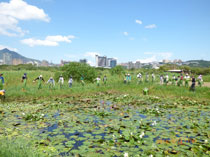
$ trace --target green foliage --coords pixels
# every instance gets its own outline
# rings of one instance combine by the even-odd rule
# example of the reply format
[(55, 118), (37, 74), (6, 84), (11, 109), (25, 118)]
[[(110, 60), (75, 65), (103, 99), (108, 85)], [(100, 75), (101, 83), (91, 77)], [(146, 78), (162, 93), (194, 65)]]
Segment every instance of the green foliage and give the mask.
[(115, 74), (119, 75), (124, 74), (125, 71), (123, 67), (119, 65), (115, 67), (110, 70), (110, 71), (112, 75), (117, 75)]
[(74, 62), (72, 62), (68, 64), (61, 68), (64, 72), (63, 73), (64, 78), (67, 79), (68, 79), (71, 75), (74, 79), (75, 80), (79, 81), (81, 77), (82, 76), (83, 76), (85, 81), (93, 82), (97, 75), (95, 68), (92, 67), (87, 64)]
[(40, 155), (36, 152), (34, 148), (31, 148), (31, 144), (30, 146), (27, 141), (25, 141), (22, 139), (18, 139), (14, 141), (15, 140), (1, 139), (0, 140), (0, 156), (3, 157), (39, 157)]

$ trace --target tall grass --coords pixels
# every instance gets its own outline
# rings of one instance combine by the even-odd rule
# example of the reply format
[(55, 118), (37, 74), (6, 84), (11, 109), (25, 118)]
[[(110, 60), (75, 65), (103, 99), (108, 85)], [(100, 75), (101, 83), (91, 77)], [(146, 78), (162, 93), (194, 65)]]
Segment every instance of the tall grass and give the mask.
[(40, 157), (40, 156), (36, 151), (35, 149), (31, 147), (29, 143), (22, 139), (11, 140), (9, 139), (1, 139), (0, 142), (0, 157)]
[[(73, 87), (71, 88), (68, 87), (68, 80), (65, 80), (64, 88), (60, 89), (58, 83), (56, 83), (55, 89), (49, 89), (46, 83), (43, 84), (43, 88), (39, 90), (37, 88), (37, 82), (33, 83), (33, 80), (41, 74), (42, 74), (46, 82), (51, 76), (54, 76), (54, 72), (46, 71), (5, 71), (1, 72), (4, 74), (6, 85), (5, 83), (6, 95), (6, 100), (26, 100), (36, 98), (51, 98), (64, 96), (79, 95), (89, 95), (94, 94), (100, 92), (106, 92), (110, 91), (121, 94), (130, 94), (137, 95), (142, 94), (142, 90), (146, 87), (149, 88), (149, 94), (164, 97), (191, 97), (195, 99), (210, 100), (210, 92), (209, 88), (205, 87), (196, 87), (196, 92), (189, 91), (189, 88), (184, 87), (180, 87), (169, 85), (168, 86), (164, 85), (159, 85), (159, 79), (157, 75), (155, 83), (145, 83), (137, 84), (137, 80), (135, 72), (132, 77), (132, 82), (129, 84), (123, 84), (123, 76), (112, 75), (105, 71), (101, 74), (102, 76), (107, 75), (108, 79), (107, 85), (103, 85), (101, 80), (101, 86), (97, 87), (95, 83), (86, 83), (84, 87), (78, 82), (73, 82)], [(24, 92), (22, 89), (23, 85), (21, 81), (21, 78), (24, 73), (27, 73), (28, 77), (27, 88)]]

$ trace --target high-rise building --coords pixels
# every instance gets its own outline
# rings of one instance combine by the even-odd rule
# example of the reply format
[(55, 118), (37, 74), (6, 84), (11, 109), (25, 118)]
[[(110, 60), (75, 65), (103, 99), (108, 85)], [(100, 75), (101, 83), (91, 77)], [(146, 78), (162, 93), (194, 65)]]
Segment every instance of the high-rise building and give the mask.
[(133, 62), (128, 62), (128, 69), (132, 69), (136, 67), (135, 66)]
[(80, 62), (81, 63), (85, 63), (86, 64), (87, 63), (87, 59), (80, 59), (79, 63)]
[(107, 67), (111, 67), (112, 68), (116, 66), (117, 64), (117, 60), (113, 58), (107, 58)]
[(3, 53), (3, 62), (4, 64), (11, 65), (12, 63), (12, 55), (8, 53)]
[(106, 67), (107, 65), (107, 57), (105, 56), (100, 56), (96, 55), (95, 57), (96, 61), (96, 67)]
[(135, 65), (135, 69), (137, 69), (141, 68), (141, 64), (140, 61), (136, 61)]

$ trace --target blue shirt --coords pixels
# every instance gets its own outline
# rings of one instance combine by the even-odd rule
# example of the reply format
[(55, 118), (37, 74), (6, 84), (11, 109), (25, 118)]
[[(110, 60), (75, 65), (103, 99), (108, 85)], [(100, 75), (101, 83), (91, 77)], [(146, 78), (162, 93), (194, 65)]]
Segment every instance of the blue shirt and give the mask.
[(2, 84), (4, 84), (4, 78), (2, 76), (0, 77)]

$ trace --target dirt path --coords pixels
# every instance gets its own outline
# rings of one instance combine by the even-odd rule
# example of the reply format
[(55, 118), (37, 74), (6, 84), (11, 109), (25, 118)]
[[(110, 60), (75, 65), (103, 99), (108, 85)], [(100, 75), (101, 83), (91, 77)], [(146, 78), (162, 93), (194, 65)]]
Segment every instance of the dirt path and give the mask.
[(210, 87), (210, 82), (204, 82), (204, 86), (206, 87)]

